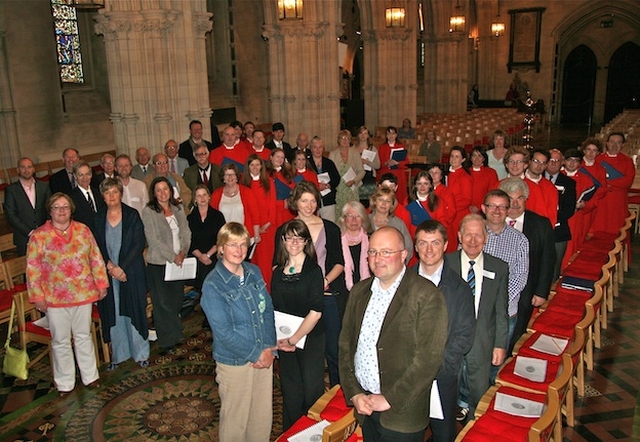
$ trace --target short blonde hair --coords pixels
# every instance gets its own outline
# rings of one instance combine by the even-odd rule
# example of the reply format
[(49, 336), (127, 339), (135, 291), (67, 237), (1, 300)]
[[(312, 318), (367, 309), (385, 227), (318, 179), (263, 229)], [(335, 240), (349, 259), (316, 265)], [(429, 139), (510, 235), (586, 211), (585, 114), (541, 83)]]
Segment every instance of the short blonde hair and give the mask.
[(228, 243), (232, 241), (245, 241), (248, 248), (250, 244), (250, 236), (248, 231), (244, 225), (237, 222), (228, 222), (219, 230), (216, 243), (217, 247), (217, 257), (222, 259), (222, 248)]

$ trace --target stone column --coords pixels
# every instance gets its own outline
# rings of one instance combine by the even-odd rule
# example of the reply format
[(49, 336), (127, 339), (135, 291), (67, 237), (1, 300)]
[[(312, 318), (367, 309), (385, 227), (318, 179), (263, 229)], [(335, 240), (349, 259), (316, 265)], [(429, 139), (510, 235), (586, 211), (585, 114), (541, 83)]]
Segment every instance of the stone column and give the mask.
[(18, 131), (16, 119), (16, 112), (9, 80), (7, 55), (6, 50), (6, 32), (3, 30), (0, 31), (0, 144), (6, 147), (0, 150), (0, 167), (5, 168), (15, 167), (20, 156), (19, 146)]
[(210, 133), (207, 121), (211, 114), (208, 97), (205, 44), (204, 35), (211, 30), (210, 13), (206, 12), (206, 0), (169, 2), (176, 8), (152, 9), (144, 8), (146, 1), (134, 0), (128, 2), (110, 2), (110, 10), (102, 9), (96, 19), (96, 33), (103, 35), (105, 40), (112, 109), (110, 118), (114, 126), (117, 151), (133, 155), (138, 146), (147, 146), (151, 152), (161, 151), (165, 142), (172, 137), (179, 142), (187, 138), (189, 120), (202, 119), (206, 139)]
[(268, 39), (269, 101), (271, 120), (283, 122), (286, 128), (288, 141), (293, 144), (297, 133), (304, 131), (311, 137), (317, 135), (324, 139), (329, 150), (335, 145), (334, 139), (339, 130), (340, 101), (340, 71), (338, 65), (338, 45), (337, 38), (342, 32), (342, 25), (323, 19), (333, 14), (322, 9), (334, 10), (337, 2), (322, 2), (322, 7), (315, 10), (305, 4), (305, 18), (301, 20), (277, 20), (275, 12), (267, 6), (266, 23), (263, 28), (263, 37)]
[(469, 42), (466, 33), (436, 36), (432, 35), (424, 35), (422, 39), (425, 44), (425, 50), (426, 54), (424, 87), (425, 95), (425, 112), (451, 113), (460, 113), (466, 111), (467, 95), (471, 85), (468, 84), (468, 62)]

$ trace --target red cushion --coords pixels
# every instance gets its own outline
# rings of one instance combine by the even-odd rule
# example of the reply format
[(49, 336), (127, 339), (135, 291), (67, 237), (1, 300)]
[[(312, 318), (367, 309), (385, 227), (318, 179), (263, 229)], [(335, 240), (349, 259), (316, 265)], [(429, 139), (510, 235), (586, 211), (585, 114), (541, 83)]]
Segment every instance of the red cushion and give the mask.
[(45, 336), (50, 338), (51, 336), (50, 331), (42, 327), (40, 327), (36, 325), (32, 322), (28, 322), (25, 324), (25, 328), (27, 332), (34, 333), (40, 335)]
[(330, 422), (336, 422), (344, 416), (349, 412), (351, 408), (347, 406), (344, 396), (343, 390), (340, 388), (324, 409), (320, 414), (321, 418), (326, 420)]
[(634, 195), (633, 196), (629, 195), (628, 202), (630, 204), (640, 204), (640, 194), (634, 193)]
[(25, 283), (22, 283), (14, 285), (13, 291), (16, 292), (27, 291), (27, 286)]
[(280, 436), (280, 441), (287, 441), (289, 437), (317, 423), (318, 422), (306, 416), (303, 416), (295, 422), (291, 427)]
[(582, 313), (578, 316), (568, 315), (564, 312), (545, 311), (539, 316), (535, 320), (531, 326), (534, 330), (545, 334), (567, 338), (571, 338), (573, 335), (575, 326), (583, 317)]
[(9, 290), (0, 290), (0, 310), (7, 310), (11, 309), (13, 298), (13, 291)]

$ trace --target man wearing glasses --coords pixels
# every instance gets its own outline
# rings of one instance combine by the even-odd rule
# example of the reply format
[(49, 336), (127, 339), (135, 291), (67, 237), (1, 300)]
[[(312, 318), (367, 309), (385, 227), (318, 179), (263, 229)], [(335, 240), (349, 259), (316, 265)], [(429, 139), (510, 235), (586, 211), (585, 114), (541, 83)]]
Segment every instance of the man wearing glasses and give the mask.
[[(516, 325), (518, 306), (521, 293), (526, 285), (529, 273), (529, 242), (525, 235), (513, 227), (515, 219), (512, 226), (506, 220), (510, 206), (510, 199), (508, 194), (502, 190), (496, 189), (488, 192), (481, 207), (486, 219), (488, 236), (483, 251), (488, 254), (500, 259), (508, 264), (509, 268), (508, 290), (509, 336), (510, 341)], [(494, 379), (498, 369), (493, 369), (492, 380)]]
[(148, 189), (154, 179), (158, 176), (166, 177), (172, 185), (174, 198), (180, 203), (182, 203), (187, 212), (185, 213), (189, 213), (192, 199), (192, 193), (181, 176), (177, 174), (169, 172), (169, 163), (168, 158), (164, 153), (159, 153), (153, 156), (152, 163), (154, 170), (146, 175), (144, 181)]
[(183, 177), (185, 182), (192, 192), (195, 192), (195, 187), (199, 184), (206, 184), (211, 194), (216, 189), (223, 186), (222, 182), (219, 175), (221, 168), (217, 165), (209, 163), (209, 151), (206, 145), (203, 144), (197, 147), (193, 153), (197, 163), (189, 167), (184, 172)]
[(355, 407), (356, 416), (362, 428), (365, 441), (423, 441), (425, 429), (429, 423), (429, 411), (431, 384), (441, 364), (447, 335), (447, 313), (444, 298), (436, 286), (412, 271), (407, 271), (404, 263), (409, 251), (405, 249), (403, 236), (393, 227), (384, 227), (372, 234), (367, 254), (370, 267), (374, 276), (358, 283), (352, 288), (346, 308), (339, 344), (340, 379), (347, 402)]

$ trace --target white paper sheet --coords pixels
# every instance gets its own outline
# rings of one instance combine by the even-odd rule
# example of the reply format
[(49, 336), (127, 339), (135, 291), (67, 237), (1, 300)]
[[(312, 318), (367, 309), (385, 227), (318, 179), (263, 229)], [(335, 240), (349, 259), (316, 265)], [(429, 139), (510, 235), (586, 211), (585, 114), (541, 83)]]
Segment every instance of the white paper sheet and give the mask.
[[(328, 172), (324, 172), (317, 175), (317, 176), (319, 183), (328, 184), (330, 184), (330, 177)], [(331, 188), (328, 188), (321, 191), (320, 192), (321, 196), (325, 196), (331, 192)]]
[(519, 376), (534, 382), (544, 382), (546, 376), (547, 366), (547, 361), (542, 359), (533, 358), (522, 356), (517, 356), (516, 359), (514, 369), (514, 373)]
[(438, 387), (436, 379), (432, 384), (430, 400), (430, 418), (434, 419), (443, 420), (444, 416)]
[(533, 349), (540, 352), (557, 356), (561, 354), (565, 349), (568, 343), (567, 339), (553, 337), (546, 335), (542, 334), (533, 344), (531, 347)]
[(189, 280), (194, 279), (196, 275), (197, 265), (197, 259), (194, 257), (188, 257), (183, 260), (182, 266), (178, 266), (172, 262), (166, 262), (165, 270), (164, 281), (170, 281)]
[(311, 442), (322, 441), (322, 436), (324, 428), (328, 427), (331, 423), (326, 420), (323, 420), (289, 437), (288, 440), (290, 442)]
[[(375, 151), (366, 149), (362, 151), (361, 157), (371, 162), (375, 160), (377, 154)], [(372, 169), (369, 165), (365, 164), (363, 164), (364, 169), (367, 171), (371, 171)]]
[(497, 392), (495, 398), (494, 410), (517, 416), (528, 417), (533, 417), (537, 418), (540, 417), (543, 411), (544, 403), (532, 401), (526, 399)]
[[(346, 183), (350, 181), (355, 180), (356, 176), (356, 174), (353, 168), (349, 166), (349, 168), (342, 177), (342, 178), (345, 182)], [(355, 184), (351, 186), (351, 189), (355, 191), (357, 187), (356, 184)]]
[[(293, 335), (303, 322), (304, 318), (298, 316), (292, 315), (277, 311), (275, 311), (274, 314), (277, 340), (285, 339)], [(306, 341), (306, 335), (296, 343), (296, 348), (304, 349)]]

